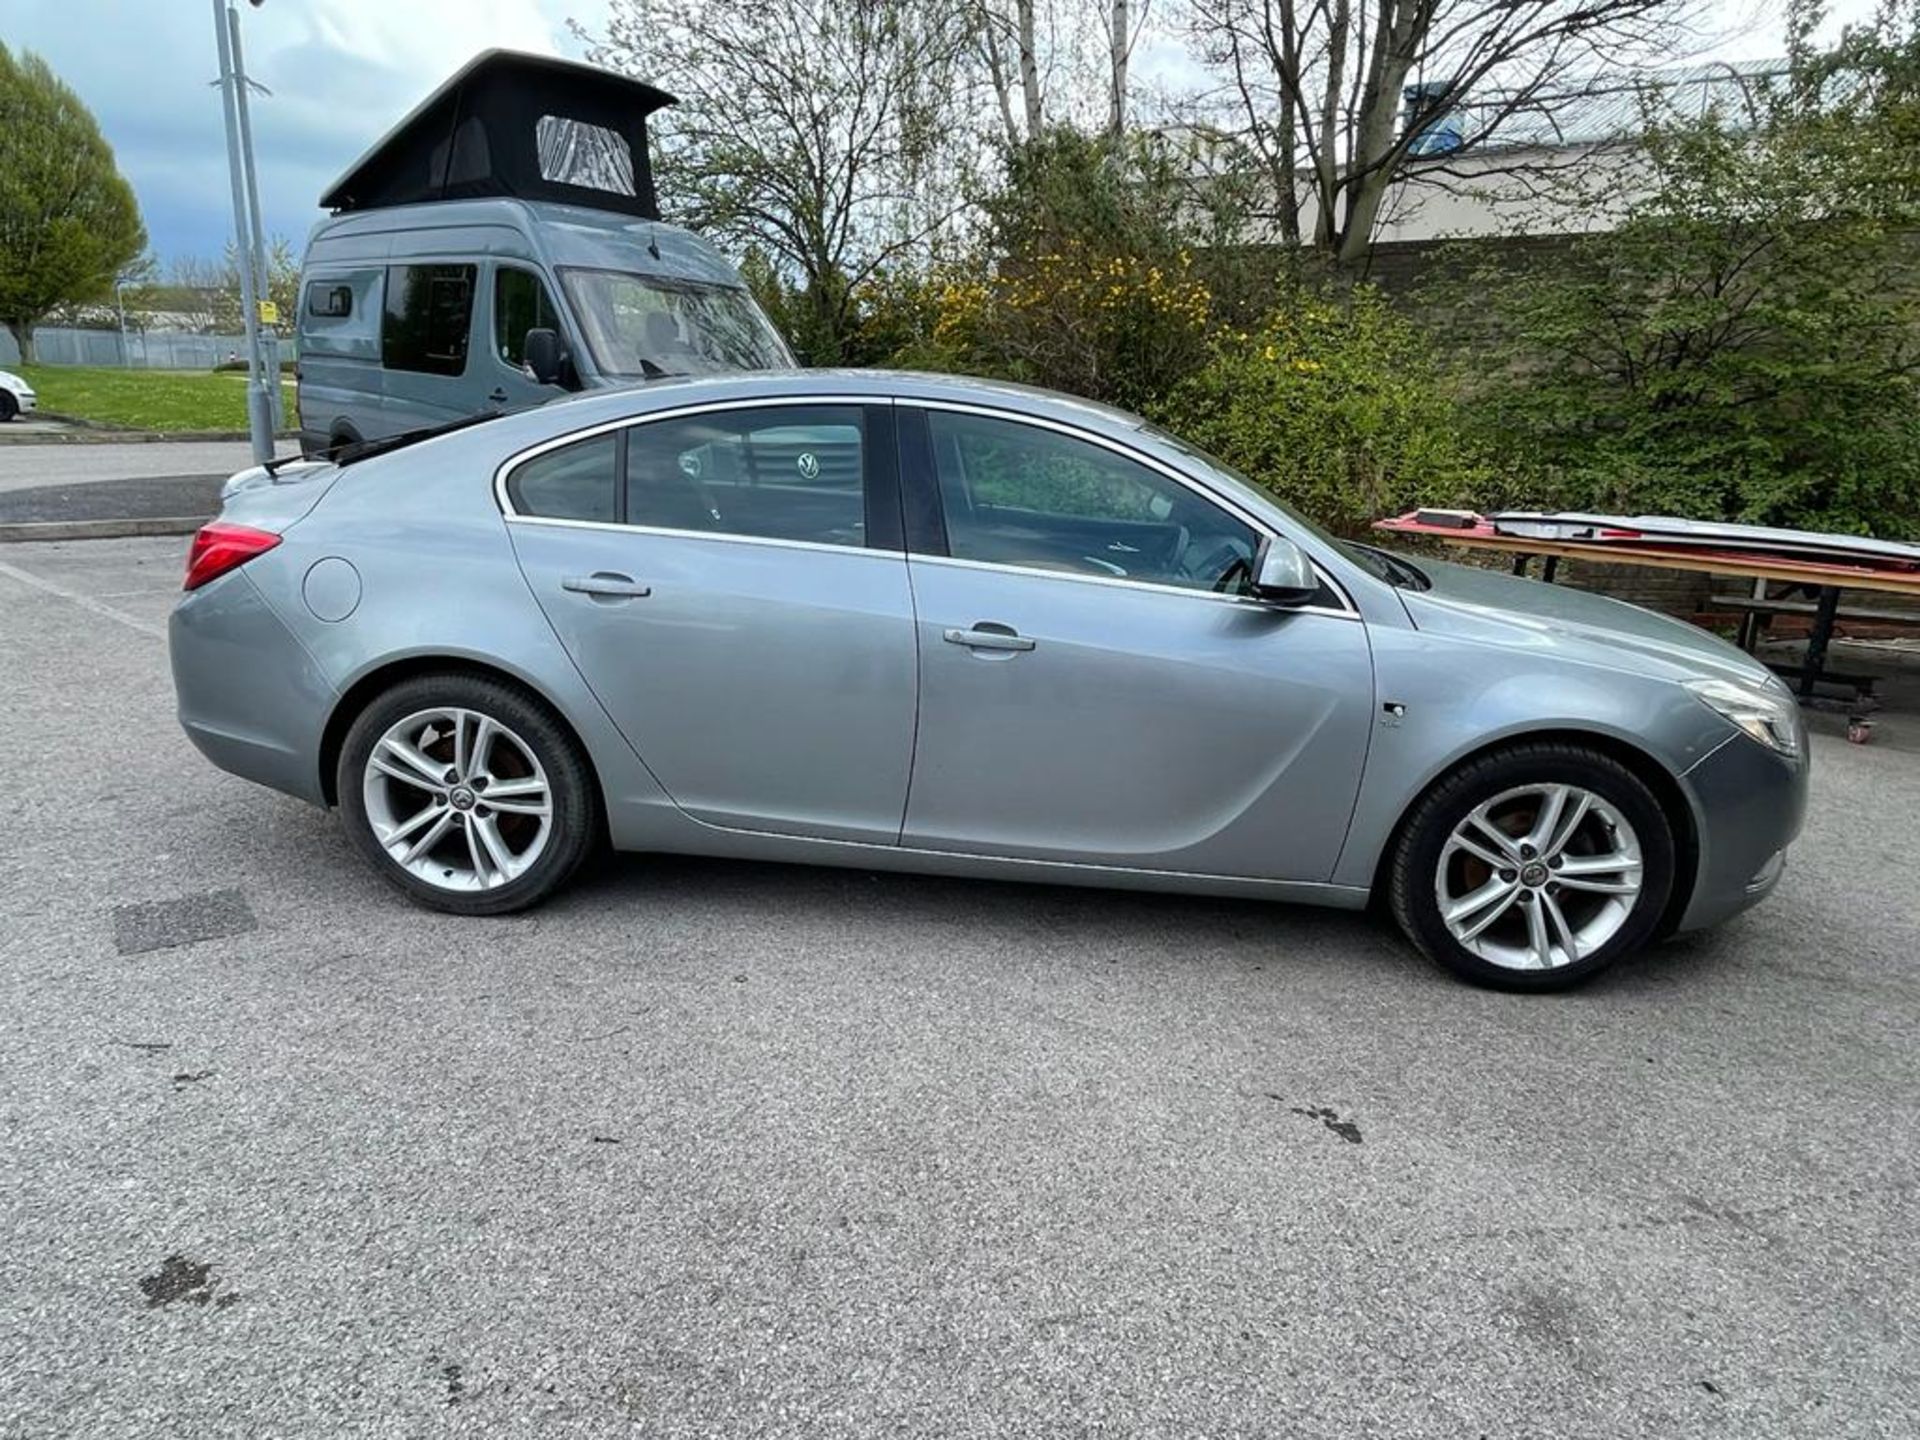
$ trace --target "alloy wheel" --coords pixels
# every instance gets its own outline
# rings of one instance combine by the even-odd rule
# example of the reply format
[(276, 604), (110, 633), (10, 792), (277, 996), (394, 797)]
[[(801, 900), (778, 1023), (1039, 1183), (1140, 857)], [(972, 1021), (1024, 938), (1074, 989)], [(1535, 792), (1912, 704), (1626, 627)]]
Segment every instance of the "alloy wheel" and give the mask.
[(1440, 853), (1434, 888), (1442, 919), (1454, 940), (1479, 959), (1508, 969), (1551, 970), (1574, 964), (1606, 945), (1628, 920), (1641, 894), (1644, 874), (1640, 840), (1619, 810), (1600, 795), (1572, 784), (1546, 783), (1508, 789), (1472, 809), (1453, 829)]
[(364, 767), (362, 794), (367, 819), (377, 841), (394, 862), (428, 885), (447, 891), (485, 891), (502, 887), (525, 873), (546, 849), (553, 830), (553, 794), (545, 772), (530, 746), (504, 724), (477, 710), (447, 707), (417, 711), (391, 725), (375, 743)]

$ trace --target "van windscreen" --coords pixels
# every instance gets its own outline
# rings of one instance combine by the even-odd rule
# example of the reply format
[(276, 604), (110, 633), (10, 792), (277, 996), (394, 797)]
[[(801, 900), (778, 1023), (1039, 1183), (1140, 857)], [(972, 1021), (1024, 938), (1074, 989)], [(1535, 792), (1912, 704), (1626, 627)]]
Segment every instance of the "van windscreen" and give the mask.
[(564, 267), (559, 273), (598, 369), (609, 377), (640, 378), (790, 367), (794, 363), (788, 349), (747, 291), (728, 287), (671, 281), (626, 272)]

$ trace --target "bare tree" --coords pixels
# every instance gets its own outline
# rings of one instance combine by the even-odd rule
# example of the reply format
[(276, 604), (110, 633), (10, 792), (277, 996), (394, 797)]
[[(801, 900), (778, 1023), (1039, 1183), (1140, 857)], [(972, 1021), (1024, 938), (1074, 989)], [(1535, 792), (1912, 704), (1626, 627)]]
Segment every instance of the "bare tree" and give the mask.
[(1035, 0), (1014, 0), (1017, 19), (1018, 51), (1022, 90), (1025, 101), (1028, 139), (1036, 138), (1044, 127), (1036, 36)]
[(1301, 243), (1310, 217), (1312, 245), (1345, 265), (1365, 255), (1393, 185), (1412, 175), (1444, 172), (1465, 155), (1496, 142), (1524, 119), (1539, 119), (1623, 68), (1670, 58), (1697, 34), (1700, 0), (1188, 0), (1189, 32), (1220, 78), (1229, 136), (1257, 162), (1273, 192), (1273, 215), (1285, 240)]
[(810, 350), (817, 359), (836, 360), (850, 323), (854, 289), (897, 256), (929, 241), (959, 208), (948, 163), (970, 131), (977, 87), (963, 63), (971, 38), (964, 6), (895, 0), (757, 0), (751, 5), (715, 5), (699, 0), (614, 0), (605, 35), (590, 38), (592, 59), (658, 83), (680, 99), (657, 123), (662, 206), (694, 227), (770, 258), (776, 271), (803, 292)]
[[(972, 36), (970, 55), (995, 93), (1002, 137), (1009, 146), (1038, 139), (1050, 125), (1069, 124), (1117, 129), (1124, 125), (1128, 92), (1128, 63), (1145, 23), (1148, 3), (1131, 0), (959, 0), (959, 7)], [(920, 0), (936, 8), (954, 0)]]
[(1008, 24), (998, 5), (992, 0), (975, 0), (968, 16), (978, 38), (980, 58), (987, 68), (989, 83), (995, 95), (1000, 115), (1004, 139), (1009, 146), (1018, 144), (1024, 136), (1015, 118), (1012, 100), (1013, 75), (1009, 64), (1010, 44), (1017, 46), (1016, 32)]
[(1108, 132), (1118, 137), (1126, 128), (1129, 93), (1129, 69), (1132, 52), (1147, 22), (1152, 0), (1141, 0), (1136, 13), (1130, 0), (1112, 0), (1111, 5), (1103, 12), (1107, 41), (1108, 79)]

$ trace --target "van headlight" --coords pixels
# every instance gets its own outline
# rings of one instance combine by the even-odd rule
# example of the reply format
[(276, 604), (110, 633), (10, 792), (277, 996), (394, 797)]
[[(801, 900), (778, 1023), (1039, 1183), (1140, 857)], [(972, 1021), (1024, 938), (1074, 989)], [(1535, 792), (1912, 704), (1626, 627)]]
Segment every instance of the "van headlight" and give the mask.
[(1704, 679), (1683, 682), (1700, 700), (1754, 740), (1788, 757), (1799, 758), (1804, 747), (1804, 729), (1797, 701), (1782, 686), (1754, 685), (1719, 679)]

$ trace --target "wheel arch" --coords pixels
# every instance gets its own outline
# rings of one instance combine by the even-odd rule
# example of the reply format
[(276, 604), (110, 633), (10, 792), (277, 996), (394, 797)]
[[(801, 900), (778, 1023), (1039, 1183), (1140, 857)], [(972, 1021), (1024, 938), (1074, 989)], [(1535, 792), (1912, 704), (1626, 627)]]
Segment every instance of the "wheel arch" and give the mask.
[(341, 416), (335, 419), (328, 428), (326, 453), (328, 458), (336, 458), (339, 451), (344, 448), (364, 443), (364, 438), (356, 425)]
[(591, 778), (603, 818), (606, 813), (606, 791), (595, 757), (566, 711), (530, 677), (495, 663), (469, 656), (444, 652), (426, 652), (387, 659), (362, 673), (344, 689), (329, 714), (322, 732), (318, 758), (320, 790), (328, 807), (338, 805), (337, 768), (344, 741), (355, 720), (380, 695), (400, 683), (424, 674), (459, 674), (504, 683), (522, 691), (547, 710), (575, 746)]
[(1672, 828), (1676, 867), (1675, 881), (1656, 935), (1665, 935), (1674, 930), (1692, 897), (1699, 866), (1699, 822), (1677, 776), (1653, 754), (1618, 735), (1606, 731), (1575, 726), (1561, 726), (1504, 734), (1450, 759), (1409, 800), (1398, 815), (1376, 860), (1370, 888), (1371, 904), (1380, 905), (1386, 895), (1391, 869), (1409, 821), (1430, 793), (1466, 765), (1500, 751), (1531, 743), (1558, 743), (1584, 747), (1615, 760), (1649, 788)]

